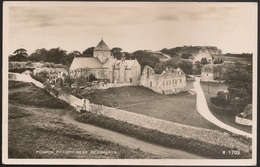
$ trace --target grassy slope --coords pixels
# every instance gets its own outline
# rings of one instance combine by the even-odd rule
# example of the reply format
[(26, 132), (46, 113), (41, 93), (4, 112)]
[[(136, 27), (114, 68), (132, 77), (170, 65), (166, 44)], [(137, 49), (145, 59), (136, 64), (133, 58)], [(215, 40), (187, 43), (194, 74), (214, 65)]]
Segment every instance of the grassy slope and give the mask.
[[(35, 101), (39, 102), (43, 99), (51, 98), (51, 96), (47, 94), (40, 94), (43, 91), (30, 84), (17, 82), (9, 82), (9, 89), (10, 100), (8, 112), (8, 144), (9, 158), (100, 158), (104, 159), (111, 158), (158, 158), (160, 157), (145, 153), (139, 150), (135, 150), (115, 144), (111, 142), (103, 140), (86, 132), (81, 130), (70, 124), (63, 122), (62, 117), (71, 110), (70, 108), (64, 109), (59, 109), (41, 108), (37, 107), (38, 103), (35, 103)], [(114, 154), (103, 155), (97, 154), (98, 155), (87, 153), (89, 154), (65, 153), (56, 153), (56, 150), (65, 151), (90, 151), (94, 150), (107, 151), (115, 151), (118, 153)], [(20, 96), (15, 92), (20, 92), (20, 94), (27, 93), (33, 93), (37, 92), (42, 96), (27, 97), (27, 104), (31, 105), (24, 105), (23, 101), (15, 100), (12, 95), (14, 93), (19, 96), (14, 98), (24, 98), (23, 94)], [(41, 154), (36, 151), (53, 151), (53, 153), (47, 153)], [(31, 107), (32, 103), (35, 107)], [(49, 104), (42, 102), (46, 105)], [(43, 107), (42, 104), (39, 106)]]
[(235, 61), (236, 60), (241, 63), (246, 64), (252, 64), (252, 59), (251, 58), (247, 58), (235, 57), (226, 56), (220, 55), (213, 55), (215, 59), (219, 58), (223, 58), (225, 61)]
[(236, 114), (234, 114), (231, 112), (229, 112), (225, 109), (219, 108), (214, 105), (210, 102), (210, 99), (211, 97), (216, 95), (219, 90), (226, 90), (227, 88), (225, 84), (221, 83), (209, 83), (209, 94), (208, 91), (208, 83), (202, 82), (201, 81), (201, 85), (204, 92), (205, 96), (207, 100), (208, 106), (213, 115), (223, 122), (231, 126), (249, 133), (252, 133), (252, 127), (250, 127), (238, 124), (235, 122), (235, 118)]
[[(166, 120), (194, 126), (204, 128), (222, 130), (205, 119), (197, 112), (196, 107), (196, 95), (192, 95), (186, 92), (181, 93), (177, 95), (162, 95), (154, 92), (149, 89), (142, 87), (122, 87), (120, 88), (112, 88), (105, 90), (98, 90), (94, 93), (90, 95), (85, 95), (85, 97), (89, 98), (92, 103), (100, 104), (108, 106), (117, 107), (128, 111), (145, 115)], [(192, 83), (190, 83), (190, 87), (193, 88)]]

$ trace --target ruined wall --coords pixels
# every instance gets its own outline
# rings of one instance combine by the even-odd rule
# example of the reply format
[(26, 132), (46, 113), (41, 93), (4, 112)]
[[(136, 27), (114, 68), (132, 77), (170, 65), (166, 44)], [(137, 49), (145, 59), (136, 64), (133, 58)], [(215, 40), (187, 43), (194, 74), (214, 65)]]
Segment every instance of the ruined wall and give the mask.
[(179, 71), (183, 73), (181, 75), (177, 70), (173, 72), (164, 72), (161, 74), (155, 74), (153, 69), (147, 65), (144, 69), (142, 74), (140, 78), (140, 85), (148, 88), (158, 93), (165, 94), (173, 94), (181, 92), (186, 90), (186, 78), (185, 74), (181, 71)]

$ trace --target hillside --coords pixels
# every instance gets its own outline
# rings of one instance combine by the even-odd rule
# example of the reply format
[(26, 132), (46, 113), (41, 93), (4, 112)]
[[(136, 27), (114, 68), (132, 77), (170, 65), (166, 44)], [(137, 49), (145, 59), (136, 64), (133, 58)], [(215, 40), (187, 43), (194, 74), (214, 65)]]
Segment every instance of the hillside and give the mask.
[(163, 53), (171, 56), (177, 54), (192, 54), (197, 53), (201, 50), (206, 51), (210, 54), (222, 54), (222, 50), (214, 46), (184, 46), (182, 47), (177, 47), (168, 49), (166, 48), (162, 49), (161, 52)]
[[(77, 126), (67, 121), (69, 118), (68, 113), (73, 111), (72, 108), (60, 100), (53, 97), (34, 85), (29, 83), (15, 82), (11, 81), (9, 84), (9, 94), (8, 117), (8, 158), (26, 158), (61, 159), (65, 158), (72, 159), (118, 159), (126, 158), (130, 159), (147, 158), (162, 158), (159, 156), (139, 150), (120, 145), (101, 138), (100, 137), (81, 129)], [(91, 151), (107, 152), (109, 153), (91, 153)]]

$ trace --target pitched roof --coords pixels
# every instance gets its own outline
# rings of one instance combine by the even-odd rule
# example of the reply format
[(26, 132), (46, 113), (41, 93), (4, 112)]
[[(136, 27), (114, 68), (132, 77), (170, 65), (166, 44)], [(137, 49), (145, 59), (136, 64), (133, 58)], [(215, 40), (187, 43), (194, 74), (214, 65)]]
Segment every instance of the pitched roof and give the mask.
[(102, 65), (100, 61), (97, 57), (75, 57), (73, 60), (73, 61), (70, 67), (70, 70), (72, 70), (80, 68), (102, 68)]
[(110, 51), (110, 49), (105, 43), (103, 40), (103, 38), (99, 43), (94, 49), (95, 50), (103, 50)]

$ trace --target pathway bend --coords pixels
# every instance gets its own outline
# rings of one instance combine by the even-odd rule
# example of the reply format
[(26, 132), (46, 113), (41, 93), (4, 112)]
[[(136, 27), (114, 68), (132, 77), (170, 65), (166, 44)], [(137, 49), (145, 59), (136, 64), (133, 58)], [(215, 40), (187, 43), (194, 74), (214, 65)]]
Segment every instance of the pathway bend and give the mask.
[(246, 136), (252, 138), (252, 134), (248, 133), (230, 126), (222, 122), (215, 117), (211, 112), (208, 107), (206, 99), (203, 91), (200, 85), (200, 78), (196, 77), (196, 81), (194, 83), (194, 90), (196, 91), (197, 97), (197, 103), (196, 101), (197, 110), (204, 118), (216, 125), (222, 128), (235, 134)]

